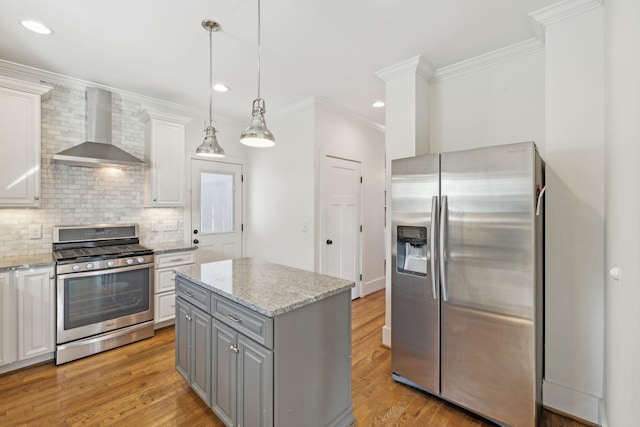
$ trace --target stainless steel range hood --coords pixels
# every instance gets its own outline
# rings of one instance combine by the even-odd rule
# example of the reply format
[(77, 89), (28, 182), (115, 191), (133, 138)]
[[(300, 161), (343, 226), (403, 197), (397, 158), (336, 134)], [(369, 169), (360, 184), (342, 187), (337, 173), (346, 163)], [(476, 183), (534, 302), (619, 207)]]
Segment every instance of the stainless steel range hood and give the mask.
[(114, 166), (119, 167), (132, 167), (144, 165), (145, 162), (117, 147), (111, 144), (112, 138), (111, 92), (97, 88), (86, 88), (86, 109), (87, 123), (86, 132), (87, 142), (78, 145), (53, 155), (54, 162), (73, 166), (96, 167)]

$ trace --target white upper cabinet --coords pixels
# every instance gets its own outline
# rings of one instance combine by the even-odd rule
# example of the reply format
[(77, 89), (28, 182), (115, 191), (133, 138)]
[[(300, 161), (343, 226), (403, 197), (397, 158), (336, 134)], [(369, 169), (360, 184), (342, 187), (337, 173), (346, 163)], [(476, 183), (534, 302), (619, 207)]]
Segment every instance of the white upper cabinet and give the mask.
[(145, 204), (150, 207), (184, 206), (185, 182), (185, 125), (192, 120), (183, 116), (148, 110), (144, 110), (139, 116), (145, 123), (145, 135), (146, 139), (145, 156), (148, 163), (146, 173)]
[(50, 91), (51, 87), (0, 76), (0, 207), (40, 207), (41, 121), (41, 96)]

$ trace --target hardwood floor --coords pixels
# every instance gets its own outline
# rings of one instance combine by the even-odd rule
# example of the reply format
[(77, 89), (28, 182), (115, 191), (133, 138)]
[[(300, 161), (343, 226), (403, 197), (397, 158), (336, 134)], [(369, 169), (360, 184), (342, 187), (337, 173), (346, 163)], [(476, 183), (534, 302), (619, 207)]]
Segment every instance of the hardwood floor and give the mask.
[[(220, 426), (224, 425), (187, 385), (174, 369), (174, 328), (170, 327), (156, 331), (156, 337), (56, 367), (52, 362), (0, 376), (0, 426), (73, 426), (80, 425), (103, 426)], [(390, 377), (390, 350), (381, 345), (381, 329), (384, 323), (384, 290), (353, 302), (352, 398), (357, 426), (439, 426), (458, 427), (495, 425), (446, 402), (396, 382)], [(545, 427), (584, 427), (578, 422), (544, 410), (541, 424)]]

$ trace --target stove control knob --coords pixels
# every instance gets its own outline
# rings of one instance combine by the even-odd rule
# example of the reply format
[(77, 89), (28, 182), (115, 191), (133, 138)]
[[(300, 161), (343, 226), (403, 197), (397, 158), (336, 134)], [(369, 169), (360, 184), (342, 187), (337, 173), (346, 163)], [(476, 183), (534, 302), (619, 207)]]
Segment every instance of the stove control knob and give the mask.
[(115, 262), (113, 261), (107, 261), (107, 266), (109, 267), (113, 267), (115, 266)]
[(92, 268), (93, 270), (95, 266), (93, 265), (95, 264), (89, 263), (87, 264), (86, 265), (86, 269), (91, 270)]
[(75, 271), (79, 271), (81, 267), (79, 265), (75, 264), (72, 266), (72, 270)]
[(130, 258), (126, 260), (126, 262), (129, 266), (130, 265), (134, 264), (134, 260)]
[(138, 263), (143, 263), (145, 262), (145, 258), (143, 257), (138, 257), (137, 260)]

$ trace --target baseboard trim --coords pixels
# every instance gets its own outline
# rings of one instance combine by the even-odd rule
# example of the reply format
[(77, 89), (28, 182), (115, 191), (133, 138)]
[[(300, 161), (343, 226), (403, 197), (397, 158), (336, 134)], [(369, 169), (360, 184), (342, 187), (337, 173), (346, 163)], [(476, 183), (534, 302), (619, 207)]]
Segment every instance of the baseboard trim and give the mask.
[(608, 421), (606, 413), (606, 407), (603, 400), (601, 398), (599, 407), (600, 411), (600, 425), (603, 427), (608, 427)]
[(556, 384), (545, 379), (543, 382), (543, 405), (552, 411), (590, 423), (594, 425), (600, 425), (600, 418), (599, 414), (600, 402), (600, 398)]
[(0, 367), (0, 374), (2, 374), (27, 368), (32, 366), (50, 362), (50, 361), (55, 359), (55, 353), (51, 352), (52, 353), (48, 353), (12, 363)]
[(382, 345), (385, 346), (389, 348), (391, 347), (391, 329), (388, 325), (384, 325), (382, 329)]
[(365, 296), (377, 291), (381, 290), (385, 288), (385, 276), (363, 283), (362, 288), (362, 296)]

